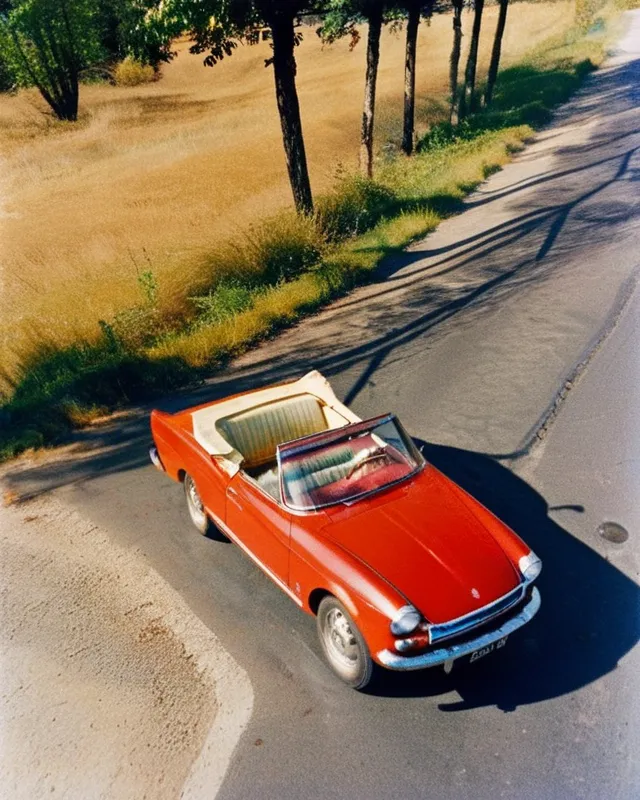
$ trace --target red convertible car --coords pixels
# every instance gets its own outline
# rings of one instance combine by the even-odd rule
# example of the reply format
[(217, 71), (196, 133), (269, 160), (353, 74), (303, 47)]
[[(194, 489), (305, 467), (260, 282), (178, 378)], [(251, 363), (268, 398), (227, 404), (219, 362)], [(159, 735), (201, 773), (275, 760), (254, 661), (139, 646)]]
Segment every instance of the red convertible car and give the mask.
[(203, 535), (218, 529), (234, 542), (303, 610), (316, 616), (320, 643), (330, 665), (347, 684), (361, 690), (370, 680), (374, 663), (393, 670), (414, 670), (441, 664), (448, 670), (455, 659), (466, 657), (472, 661), (502, 646), (509, 635), (533, 618), (540, 605), (540, 594), (533, 584), (541, 569), (541, 561), (517, 535), (453, 482), (426, 462), (393, 413), (362, 421), (337, 399), (325, 377), (313, 371), (299, 380), (246, 393), (172, 414), (153, 411), (150, 419), (154, 443), (150, 455), (155, 466), (183, 484), (191, 520)]

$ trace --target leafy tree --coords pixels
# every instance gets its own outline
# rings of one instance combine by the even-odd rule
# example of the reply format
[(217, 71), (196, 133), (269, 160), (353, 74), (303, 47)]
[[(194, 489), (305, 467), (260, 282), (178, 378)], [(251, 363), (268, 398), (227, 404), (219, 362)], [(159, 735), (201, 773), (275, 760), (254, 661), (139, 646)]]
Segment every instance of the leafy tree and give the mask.
[(104, 16), (112, 22), (110, 28), (105, 27), (110, 33), (110, 47), (115, 46), (119, 57), (131, 56), (143, 63), (157, 68), (160, 63), (170, 61), (175, 54), (171, 47), (171, 40), (183, 32), (176, 17), (165, 12), (162, 0), (99, 0), (104, 9)]
[(351, 36), (351, 48), (355, 47), (360, 38), (357, 25), (365, 21), (368, 25), (365, 88), (365, 92), (361, 131), (360, 158), (360, 169), (368, 178), (373, 176), (373, 142), (377, 75), (378, 71), (381, 33), (386, 11), (394, 5), (384, 0), (329, 0), (326, 5), (327, 11), (323, 25), (319, 32), (323, 39), (330, 42), (345, 35)]
[(484, 98), (485, 105), (489, 105), (491, 102), (496, 81), (500, 62), (502, 41), (506, 24), (509, 0), (499, 0), (499, 15), (493, 43), (492, 51)]
[(8, 69), (4, 62), (2, 57), (2, 53), (0, 53), (0, 92), (6, 92), (10, 90), (13, 86), (14, 82)]
[(127, 54), (121, 49), (119, 7), (124, 4), (127, 0), (95, 0), (97, 6), (97, 10), (101, 32), (100, 38), (103, 49), (109, 58), (122, 59)]
[(462, 13), (464, 4), (464, 0), (452, 0), (453, 10), (453, 42), (450, 60), (450, 75), (449, 79), (450, 89), (450, 122), (457, 125), (458, 119), (458, 78), (462, 39)]
[(481, 27), (484, 4), (484, 0), (474, 0), (474, 15), (471, 40), (465, 72), (465, 81), (463, 91), (460, 98), (459, 109), (459, 118), (462, 119), (470, 112), (474, 110), (476, 105), (475, 87), (478, 52)]
[(166, 0), (161, 4), (163, 25), (190, 31), (196, 41), (191, 50), (196, 53), (207, 53), (204, 64), (211, 67), (224, 57), (231, 55), (239, 42), (249, 39), (257, 27), (269, 27), (271, 34), (272, 57), (266, 61), (265, 66), (273, 66), (276, 96), (280, 119), (287, 167), (296, 208), (299, 213), (309, 214), (314, 210), (308, 171), (297, 90), (295, 49), (302, 37), (298, 29), (299, 19), (303, 13), (313, 11), (317, 4), (311, 0)]
[(59, 119), (73, 121), (77, 119), (78, 108), (79, 80), (82, 70), (105, 57), (101, 44), (96, 4), (90, 0), (15, 0), (4, 4), (4, 9), (0, 11), (0, 47), (6, 67), (17, 85), (36, 87)]

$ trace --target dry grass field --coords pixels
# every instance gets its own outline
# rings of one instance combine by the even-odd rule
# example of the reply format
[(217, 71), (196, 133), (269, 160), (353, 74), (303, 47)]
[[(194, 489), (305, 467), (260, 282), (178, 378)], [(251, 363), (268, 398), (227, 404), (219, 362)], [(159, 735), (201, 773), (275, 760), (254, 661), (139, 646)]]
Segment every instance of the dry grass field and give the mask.
[[(161, 305), (175, 307), (196, 285), (207, 280), (207, 256), (226, 238), (291, 203), (274, 98), (272, 71), (262, 66), (270, 51), (267, 43), (241, 49), (212, 69), (203, 68), (201, 56), (191, 56), (183, 43), (174, 62), (163, 68), (161, 81), (136, 87), (86, 86), (81, 91), (81, 121), (75, 125), (53, 122), (35, 92), (0, 97), (0, 150), (3, 160), (0, 188), (0, 365), (10, 371), (17, 354), (37, 340), (60, 344), (97, 333), (97, 321), (140, 301), (137, 275), (151, 269), (159, 281)], [(355, 167), (363, 86), (365, 47), (363, 42), (351, 53), (345, 41), (324, 48), (311, 28), (297, 52), (299, 91), (313, 188), (317, 194), (331, 187), (338, 169)], [(446, 96), (451, 27), (449, 16), (438, 16), (420, 31), (418, 87), (420, 131), (437, 118)], [(511, 63), (548, 36), (568, 29), (574, 20), (574, 2), (513, 4), (505, 36), (503, 64)], [(381, 149), (399, 139), (403, 83), (404, 34), (386, 33), (382, 44), (376, 145)], [(486, 68), (496, 19), (496, 7), (489, 7), (484, 17), (480, 78)], [(470, 14), (465, 13), (466, 34), (470, 27)]]

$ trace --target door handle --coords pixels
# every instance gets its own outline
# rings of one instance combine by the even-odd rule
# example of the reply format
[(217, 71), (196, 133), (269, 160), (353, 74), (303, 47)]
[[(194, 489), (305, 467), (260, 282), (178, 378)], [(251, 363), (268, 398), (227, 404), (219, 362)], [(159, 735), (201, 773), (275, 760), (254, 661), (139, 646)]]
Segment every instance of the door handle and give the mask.
[(228, 490), (228, 494), (232, 496), (237, 497), (238, 495), (237, 491), (232, 487), (229, 487)]

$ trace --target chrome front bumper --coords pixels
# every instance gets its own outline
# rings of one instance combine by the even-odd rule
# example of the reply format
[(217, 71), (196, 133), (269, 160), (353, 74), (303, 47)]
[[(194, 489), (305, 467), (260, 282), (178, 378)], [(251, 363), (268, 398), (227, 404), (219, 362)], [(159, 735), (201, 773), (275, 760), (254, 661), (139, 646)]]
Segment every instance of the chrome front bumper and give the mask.
[(504, 621), (501, 626), (474, 639), (447, 647), (437, 648), (416, 656), (408, 657), (397, 654), (389, 650), (384, 650), (376, 654), (377, 658), (382, 665), (393, 670), (410, 671), (434, 666), (463, 657), (490, 645), (512, 633), (530, 621), (539, 610), (541, 602), (540, 593), (535, 586), (532, 590), (531, 599), (518, 614)]

